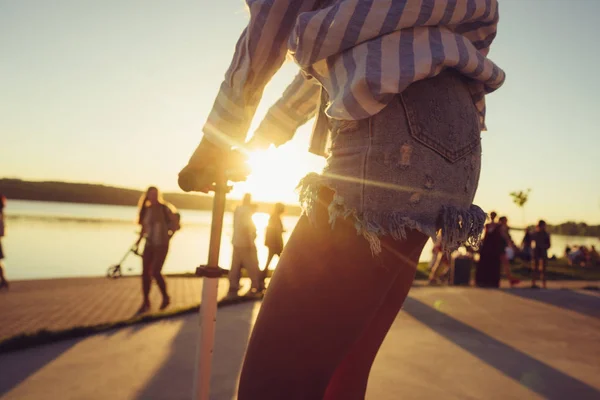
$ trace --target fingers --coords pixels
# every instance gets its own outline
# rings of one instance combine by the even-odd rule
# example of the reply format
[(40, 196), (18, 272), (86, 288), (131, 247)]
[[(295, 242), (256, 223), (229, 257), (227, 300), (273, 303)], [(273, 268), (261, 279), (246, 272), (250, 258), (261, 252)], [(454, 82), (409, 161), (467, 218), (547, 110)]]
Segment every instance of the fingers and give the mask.
[(232, 151), (219, 148), (209, 142), (202, 141), (193, 154), (188, 163), (181, 171), (178, 176), (178, 184), (181, 189), (186, 192), (200, 192), (207, 193), (212, 187), (216, 180), (219, 171), (227, 174), (226, 179), (233, 181), (245, 181), (250, 172), (248, 165), (246, 164), (247, 158), (242, 152), (235, 150)]
[(207, 182), (206, 175), (206, 168), (196, 169), (188, 165), (179, 173), (178, 180), (178, 184), (181, 189), (185, 192), (200, 192), (207, 193), (212, 183), (213, 183), (211, 178), (211, 182)]

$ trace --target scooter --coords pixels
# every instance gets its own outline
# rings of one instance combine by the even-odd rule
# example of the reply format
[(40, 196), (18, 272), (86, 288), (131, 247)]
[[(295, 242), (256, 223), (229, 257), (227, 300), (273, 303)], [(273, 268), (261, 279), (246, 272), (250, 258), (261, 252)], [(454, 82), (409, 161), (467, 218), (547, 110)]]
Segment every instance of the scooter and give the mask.
[(226, 195), (233, 187), (228, 185), (229, 181), (236, 182), (245, 180), (250, 171), (245, 162), (245, 158), (240, 153), (232, 152), (228, 161), (229, 169), (221, 168), (209, 168), (205, 173), (204, 182), (213, 182), (209, 189), (214, 193), (208, 260), (207, 264), (196, 268), (196, 275), (203, 278), (201, 306), (199, 312), (200, 333), (198, 339), (196, 363), (193, 390), (193, 400), (209, 400), (209, 392), (217, 312), (217, 299), (219, 278), (227, 275), (228, 271), (219, 267), (219, 256), (226, 200)]
[[(115, 279), (119, 278), (123, 276), (121, 264), (125, 263), (124, 262), (131, 253), (141, 257), (143, 255), (139, 251), (140, 240), (137, 240), (128, 250), (119, 262), (118, 264), (110, 266), (107, 270), (106, 276), (111, 279)], [(132, 268), (128, 268), (128, 272), (132, 270)]]

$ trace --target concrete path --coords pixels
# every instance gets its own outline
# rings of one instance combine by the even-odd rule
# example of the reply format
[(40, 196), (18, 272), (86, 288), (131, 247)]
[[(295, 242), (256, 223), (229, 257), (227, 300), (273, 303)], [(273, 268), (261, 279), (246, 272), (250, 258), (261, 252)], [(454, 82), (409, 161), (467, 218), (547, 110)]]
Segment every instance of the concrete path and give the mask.
[[(386, 339), (372, 370), (367, 399), (381, 400), (412, 399), (599, 399), (600, 395), (600, 297), (594, 292), (571, 290), (534, 291), (529, 289), (491, 290), (468, 288), (415, 287)], [(19, 352), (0, 356), (0, 399), (190, 399), (198, 328), (196, 314), (147, 324)], [(236, 384), (247, 339), (260, 303), (247, 303), (219, 309), (211, 400), (235, 400)]]

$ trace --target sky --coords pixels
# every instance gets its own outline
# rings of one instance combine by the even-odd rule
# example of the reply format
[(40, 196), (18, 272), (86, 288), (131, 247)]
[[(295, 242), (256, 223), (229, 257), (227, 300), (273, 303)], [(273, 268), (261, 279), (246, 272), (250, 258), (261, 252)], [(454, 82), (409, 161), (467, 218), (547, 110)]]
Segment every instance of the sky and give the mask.
[[(202, 137), (201, 130), (233, 54), (234, 45), (249, 19), (243, 0), (222, 0), (211, 2), (204, 0), (54, 0), (0, 0), (0, 177), (97, 183), (142, 189), (153, 184), (166, 191), (178, 191), (177, 175)], [(600, 28), (600, 0), (500, 0), (500, 28), (489, 57), (507, 73), (506, 85), (487, 97), (487, 132), (483, 133), (483, 166), (475, 203), (487, 211), (495, 210), (509, 217), (515, 224), (530, 223), (542, 217), (553, 224), (571, 220), (600, 224), (600, 133), (596, 121), (600, 108), (599, 48)], [(307, 172), (321, 170), (325, 160), (307, 153), (310, 123), (301, 128), (291, 143), (252, 157), (253, 174), (246, 183), (235, 185), (234, 198), (250, 190), (256, 200), (296, 202), (295, 184)], [(254, 128), (296, 73), (296, 65), (288, 61), (268, 85), (254, 121)], [(512, 203), (509, 191), (532, 189), (524, 212)]]

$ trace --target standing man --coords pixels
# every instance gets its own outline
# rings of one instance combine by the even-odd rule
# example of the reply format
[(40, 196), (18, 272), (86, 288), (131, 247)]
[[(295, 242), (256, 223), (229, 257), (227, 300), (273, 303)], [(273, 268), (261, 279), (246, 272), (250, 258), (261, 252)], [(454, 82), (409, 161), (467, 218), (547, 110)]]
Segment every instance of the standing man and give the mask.
[(236, 208), (234, 212), (232, 245), (233, 245), (232, 263), (228, 277), (230, 283), (228, 296), (236, 296), (240, 288), (240, 282), (241, 268), (244, 267), (247, 271), (252, 283), (252, 292), (257, 292), (259, 281), (259, 270), (257, 253), (257, 249), (255, 243), (256, 235), (256, 227), (252, 219), (256, 207), (251, 202), (251, 194), (245, 194), (242, 204)]
[(546, 223), (544, 220), (540, 220), (533, 235), (533, 240), (535, 244), (533, 255), (532, 288), (539, 288), (536, 284), (536, 277), (541, 270), (541, 279), (543, 288), (546, 289), (546, 271), (548, 259), (548, 250), (551, 246), (550, 236), (546, 229)]

